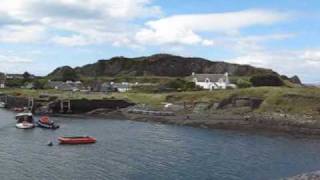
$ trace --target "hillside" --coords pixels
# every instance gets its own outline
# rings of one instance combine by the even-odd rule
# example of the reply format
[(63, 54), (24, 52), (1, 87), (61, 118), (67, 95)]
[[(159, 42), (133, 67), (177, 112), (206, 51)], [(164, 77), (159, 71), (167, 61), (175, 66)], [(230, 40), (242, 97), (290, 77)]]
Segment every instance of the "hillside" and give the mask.
[(182, 77), (191, 75), (192, 72), (199, 73), (223, 73), (227, 72), (233, 76), (251, 76), (257, 74), (274, 74), (278, 75), (277, 73), (269, 69), (258, 68), (247, 65), (241, 65), (228, 63), (224, 62), (210, 61), (206, 59), (193, 57), (184, 57), (165, 54), (158, 54), (150, 56), (133, 58), (119, 57), (114, 57), (108, 60), (99, 60), (98, 62), (80, 67), (72, 68), (68, 66), (58, 68), (47, 76), (58, 78), (61, 77), (64, 71), (74, 71), (78, 76), (85, 77), (98, 77), (107, 76), (111, 77), (118, 76), (159, 76)]

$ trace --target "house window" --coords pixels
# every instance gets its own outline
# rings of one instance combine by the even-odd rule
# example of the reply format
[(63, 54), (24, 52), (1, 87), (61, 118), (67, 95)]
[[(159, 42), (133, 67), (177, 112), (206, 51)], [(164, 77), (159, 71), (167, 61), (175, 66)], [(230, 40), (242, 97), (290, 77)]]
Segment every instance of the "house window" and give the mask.
[(209, 83), (210, 81), (207, 77), (205, 80), (206, 83)]

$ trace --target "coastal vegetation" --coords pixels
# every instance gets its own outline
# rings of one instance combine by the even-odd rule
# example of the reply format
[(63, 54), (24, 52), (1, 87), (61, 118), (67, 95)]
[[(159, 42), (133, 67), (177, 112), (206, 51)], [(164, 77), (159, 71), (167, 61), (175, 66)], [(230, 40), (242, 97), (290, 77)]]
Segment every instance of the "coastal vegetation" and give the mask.
[(119, 93), (115, 92), (111, 93), (91, 92), (69, 92), (50, 89), (45, 90), (41, 89), (37, 90), (33, 89), (2, 89), (1, 92), (4, 93), (17, 96), (33, 97), (37, 98), (44, 94), (50, 94), (50, 96), (55, 96), (64, 99), (123, 99), (138, 104), (144, 104), (151, 107), (155, 107), (159, 108), (163, 106), (165, 102), (178, 104), (202, 102), (211, 103), (220, 102), (231, 97), (249, 97), (262, 99), (263, 101), (259, 108), (254, 110), (257, 112), (273, 112), (293, 114), (303, 114), (316, 116), (320, 115), (320, 89), (316, 88), (308, 87), (293, 88), (287, 87), (253, 87), (249, 88), (233, 89), (209, 91), (192, 91), (170, 92), (157, 93), (139, 92), (131, 92)]

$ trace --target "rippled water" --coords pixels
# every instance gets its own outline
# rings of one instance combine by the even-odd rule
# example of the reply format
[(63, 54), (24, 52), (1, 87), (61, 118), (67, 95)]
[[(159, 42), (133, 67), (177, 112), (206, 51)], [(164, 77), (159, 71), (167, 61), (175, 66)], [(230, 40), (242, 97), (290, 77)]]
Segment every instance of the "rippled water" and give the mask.
[[(53, 118), (62, 127), (55, 131), (37, 128), (30, 130), (15, 129), (14, 113), (0, 110), (0, 171), (1, 179), (138, 179), (220, 179), (275, 179), (307, 171), (320, 170), (320, 140), (266, 135), (214, 130), (209, 130), (177, 126), (115, 120), (87, 119)], [(56, 138), (63, 135), (90, 135), (97, 138), (97, 144), (72, 146), (64, 145), (57, 145)], [(49, 140), (55, 140), (55, 145), (51, 147), (46, 145)]]

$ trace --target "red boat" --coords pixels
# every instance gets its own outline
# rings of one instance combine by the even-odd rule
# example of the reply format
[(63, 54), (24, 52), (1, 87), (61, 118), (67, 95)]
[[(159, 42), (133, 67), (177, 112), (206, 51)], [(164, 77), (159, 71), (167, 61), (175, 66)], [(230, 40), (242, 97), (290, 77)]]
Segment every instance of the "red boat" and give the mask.
[(79, 136), (77, 137), (59, 137), (58, 139), (60, 142), (60, 144), (86, 144), (95, 143), (96, 141), (96, 139), (92, 137), (86, 136)]

